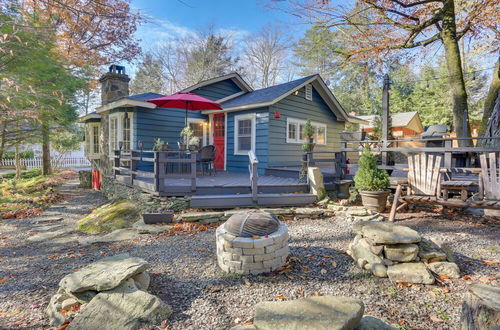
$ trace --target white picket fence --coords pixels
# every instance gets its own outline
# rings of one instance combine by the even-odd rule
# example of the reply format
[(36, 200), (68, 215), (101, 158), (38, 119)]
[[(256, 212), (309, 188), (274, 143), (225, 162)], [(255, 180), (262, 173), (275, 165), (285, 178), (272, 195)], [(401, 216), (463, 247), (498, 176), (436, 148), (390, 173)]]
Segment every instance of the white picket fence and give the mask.
[[(91, 165), (90, 161), (85, 158), (82, 157), (78, 158), (64, 158), (58, 159), (52, 157), (51, 162), (52, 167), (57, 168), (87, 167)], [(26, 168), (42, 168), (42, 158), (38, 157), (38, 158), (25, 159), (21, 159), (21, 165)], [(0, 167), (15, 167), (15, 159), (4, 159), (0, 161)]]

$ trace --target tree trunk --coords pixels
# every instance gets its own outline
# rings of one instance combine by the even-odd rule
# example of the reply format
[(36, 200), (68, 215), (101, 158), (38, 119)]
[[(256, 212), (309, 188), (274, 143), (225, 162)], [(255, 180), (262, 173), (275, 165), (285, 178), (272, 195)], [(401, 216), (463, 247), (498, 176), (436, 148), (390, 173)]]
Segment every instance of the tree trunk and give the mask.
[(6, 139), (7, 127), (7, 121), (3, 121), (2, 133), (1, 134), (0, 152), (0, 162), (3, 158), (3, 157), (5, 150)]
[(469, 287), (469, 292), (465, 300), (462, 305), (461, 326), (461, 330), (472, 330), (495, 329), (500, 325), (500, 288), (498, 288), (482, 284), (474, 284)]
[[(457, 137), (470, 137), (470, 130), (468, 118), (468, 113), (467, 94), (463, 75), (461, 59), (456, 30), (454, 0), (445, 0), (444, 3), (443, 23), (441, 35), (445, 51), (445, 57), (449, 78), (448, 78), (452, 95), (453, 117), (453, 124)], [(463, 146), (469, 144), (463, 141), (458, 145)]]
[(42, 123), (42, 160), (43, 164), (42, 169), (42, 174), (45, 175), (49, 175), (53, 172), (52, 171), (50, 160), (51, 160), (50, 155), (50, 135), (49, 128), (47, 123)]
[(483, 115), (480, 128), (480, 136), (484, 135), (487, 127), (488, 121), (492, 114), (493, 110), (495, 106), (496, 100), (499, 94), (500, 88), (500, 76), (499, 78), (500, 72), (500, 60), (496, 63), (493, 75), (489, 90), (486, 98), (483, 110)]

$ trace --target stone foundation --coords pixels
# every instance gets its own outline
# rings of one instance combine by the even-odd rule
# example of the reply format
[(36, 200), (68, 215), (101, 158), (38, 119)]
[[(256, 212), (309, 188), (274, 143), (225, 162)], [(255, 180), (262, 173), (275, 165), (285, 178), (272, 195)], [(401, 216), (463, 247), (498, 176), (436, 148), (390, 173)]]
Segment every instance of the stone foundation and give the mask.
[(289, 254), (288, 241), (289, 236), (287, 226), (281, 222), (279, 228), (275, 233), (258, 238), (254, 238), (238, 237), (228, 233), (223, 224), (217, 228), (216, 233), (217, 257), (219, 267), (224, 271), (228, 273), (243, 274), (258, 274), (270, 272), (276, 270), (284, 265)]

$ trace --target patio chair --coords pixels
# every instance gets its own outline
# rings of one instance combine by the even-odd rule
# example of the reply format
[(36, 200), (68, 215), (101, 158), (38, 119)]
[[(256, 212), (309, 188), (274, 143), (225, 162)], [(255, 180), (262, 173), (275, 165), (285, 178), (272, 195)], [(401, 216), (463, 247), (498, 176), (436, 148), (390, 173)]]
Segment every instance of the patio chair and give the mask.
[(494, 152), (487, 154), (481, 154), (480, 156), (481, 172), (479, 178), (479, 195), (478, 193), (479, 200), (473, 201), (474, 207), (482, 207), (490, 209), (500, 209), (500, 160)]
[[(389, 221), (394, 221), (396, 213), (402, 207), (407, 204), (437, 204), (441, 194), (441, 172), (440, 165), (442, 156), (420, 154), (418, 155), (410, 156), (408, 159), (408, 178), (407, 182), (398, 182), (389, 218)], [(401, 198), (401, 193), (404, 186), (407, 186), (407, 194)], [(403, 204), (398, 209), (398, 203), (401, 201)]]
[(214, 162), (215, 158), (215, 149), (216, 149), (214, 145), (208, 145), (203, 147), (199, 150), (197, 163), (202, 165), (201, 166), (202, 170), (202, 175), (204, 175), (205, 171), (206, 167), (210, 175), (213, 173), (215, 174)]

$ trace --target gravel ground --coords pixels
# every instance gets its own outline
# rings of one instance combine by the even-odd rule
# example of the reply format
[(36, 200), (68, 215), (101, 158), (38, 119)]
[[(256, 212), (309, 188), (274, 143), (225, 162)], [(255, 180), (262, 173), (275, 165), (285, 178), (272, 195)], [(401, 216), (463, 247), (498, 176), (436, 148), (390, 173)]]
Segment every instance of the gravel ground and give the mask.
[[(61, 278), (72, 271), (108, 255), (126, 252), (143, 258), (151, 263), (152, 282), (150, 291), (157, 295), (172, 307), (173, 313), (167, 323), (169, 329), (225, 329), (251, 319), (255, 304), (261, 301), (291, 299), (318, 294), (344, 295), (359, 298), (365, 303), (365, 314), (379, 317), (404, 329), (458, 329), (461, 304), (469, 284), (480, 281), (499, 286), (498, 276), (500, 269), (498, 265), (485, 265), (481, 260), (498, 260), (500, 252), (499, 240), (500, 232), (497, 224), (480, 224), (475, 217), (450, 214), (418, 212), (399, 215), (400, 224), (410, 226), (428, 237), (449, 241), (463, 274), (472, 278), (447, 281), (446, 286), (414, 285), (410, 287), (400, 287), (386, 279), (379, 279), (355, 267), (352, 260), (344, 252), (352, 236), (351, 231), (352, 223), (334, 219), (305, 219), (288, 221), (292, 257), (290, 272), (258, 276), (239, 276), (223, 274), (216, 265), (214, 229), (194, 234), (173, 236), (159, 235), (146, 235), (137, 241), (124, 243), (103, 243), (91, 246), (80, 246), (74, 243), (58, 244), (47, 242), (32, 243), (25, 240), (33, 224), (33, 219), (1, 221), (0, 226), (0, 310), (0, 327), (9, 329), (32, 328), (49, 328), (43, 311)], [(63, 213), (68, 224), (105, 201), (98, 193), (74, 189), (61, 208), (53, 208), (48, 212)]]

